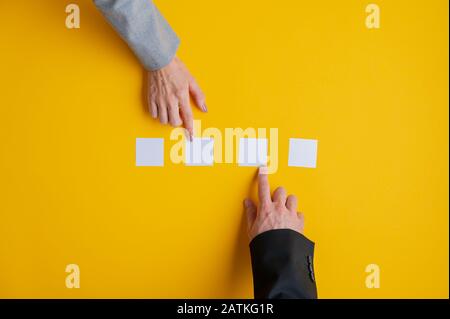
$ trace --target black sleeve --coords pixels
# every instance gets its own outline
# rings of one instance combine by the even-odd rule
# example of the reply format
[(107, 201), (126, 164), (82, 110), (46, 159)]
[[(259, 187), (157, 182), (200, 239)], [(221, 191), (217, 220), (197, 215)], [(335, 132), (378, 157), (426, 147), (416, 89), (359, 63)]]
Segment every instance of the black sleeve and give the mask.
[(265, 232), (258, 235), (251, 241), (250, 246), (251, 258), (253, 275), (254, 295), (256, 299), (269, 298), (274, 298), (291, 299), (289, 298), (313, 299), (317, 298), (317, 291), (313, 265), (314, 247), (314, 243), (301, 234), (295, 231), (287, 229), (279, 229)]

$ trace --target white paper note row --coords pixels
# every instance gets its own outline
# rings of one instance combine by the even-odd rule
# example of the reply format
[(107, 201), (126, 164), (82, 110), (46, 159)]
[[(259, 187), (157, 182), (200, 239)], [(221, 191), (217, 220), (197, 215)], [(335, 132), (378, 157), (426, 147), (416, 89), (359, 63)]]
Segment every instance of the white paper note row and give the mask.
[[(238, 166), (263, 166), (267, 164), (268, 158), (268, 140), (265, 138), (241, 138), (239, 141), (238, 156)], [(318, 141), (313, 139), (289, 138), (289, 147), (288, 166), (314, 168), (317, 166), (317, 155)], [(136, 138), (136, 166), (164, 166), (164, 139), (160, 138)], [(214, 163), (214, 140), (211, 138), (195, 138), (191, 141), (186, 141), (185, 148), (185, 165), (190, 166), (212, 166)]]

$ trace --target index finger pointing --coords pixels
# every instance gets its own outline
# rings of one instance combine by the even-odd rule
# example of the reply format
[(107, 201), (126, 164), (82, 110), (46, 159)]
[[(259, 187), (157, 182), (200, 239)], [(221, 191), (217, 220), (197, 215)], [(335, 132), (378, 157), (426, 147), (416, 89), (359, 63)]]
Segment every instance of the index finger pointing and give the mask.
[(259, 168), (258, 181), (258, 190), (260, 203), (270, 203), (271, 201), (270, 187), (268, 179), (268, 172), (267, 167), (261, 167)]
[(191, 141), (193, 137), (193, 117), (191, 108), (189, 100), (189, 96), (190, 95), (186, 94), (181, 98), (180, 103), (180, 109), (183, 122), (184, 126), (189, 133), (189, 134)]

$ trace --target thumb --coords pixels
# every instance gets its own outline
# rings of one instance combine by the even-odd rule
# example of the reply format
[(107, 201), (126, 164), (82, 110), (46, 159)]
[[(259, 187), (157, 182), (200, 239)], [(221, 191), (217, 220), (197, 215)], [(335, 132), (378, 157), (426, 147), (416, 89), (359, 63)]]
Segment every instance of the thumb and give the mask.
[(204, 94), (197, 83), (196, 83), (195, 79), (191, 77), (190, 81), (189, 82), (189, 91), (195, 103), (200, 110), (204, 112), (207, 112), (207, 108), (205, 102), (205, 98)]
[(252, 200), (251, 200), (247, 198), (247, 199), (244, 200), (244, 206), (246, 214), (247, 223), (247, 227), (248, 231), (250, 230), (255, 221), (257, 214), (257, 210), (255, 205)]

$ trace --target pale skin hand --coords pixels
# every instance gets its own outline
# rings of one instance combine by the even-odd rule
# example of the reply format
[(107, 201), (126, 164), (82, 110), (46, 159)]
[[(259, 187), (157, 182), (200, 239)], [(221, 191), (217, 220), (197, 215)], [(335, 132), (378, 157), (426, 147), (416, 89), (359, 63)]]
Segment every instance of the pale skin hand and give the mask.
[(247, 228), (250, 241), (259, 234), (270, 230), (281, 229), (290, 229), (303, 234), (304, 228), (304, 218), (303, 214), (297, 212), (297, 198), (293, 195), (286, 196), (286, 190), (282, 187), (278, 187), (271, 196), (269, 181), (268, 182), (267, 168), (263, 167), (259, 169), (258, 180), (258, 190), (259, 204), (258, 208), (249, 198), (243, 200), (247, 218)]
[(189, 133), (191, 139), (193, 135), (193, 117), (190, 102), (190, 94), (199, 109), (204, 112), (207, 112), (204, 95), (200, 88), (183, 63), (175, 56), (170, 63), (161, 69), (148, 72), (148, 81), (149, 85), (148, 94), (148, 101), (150, 112), (153, 118), (158, 118), (162, 124), (169, 124), (173, 126), (178, 126), (183, 125)]

